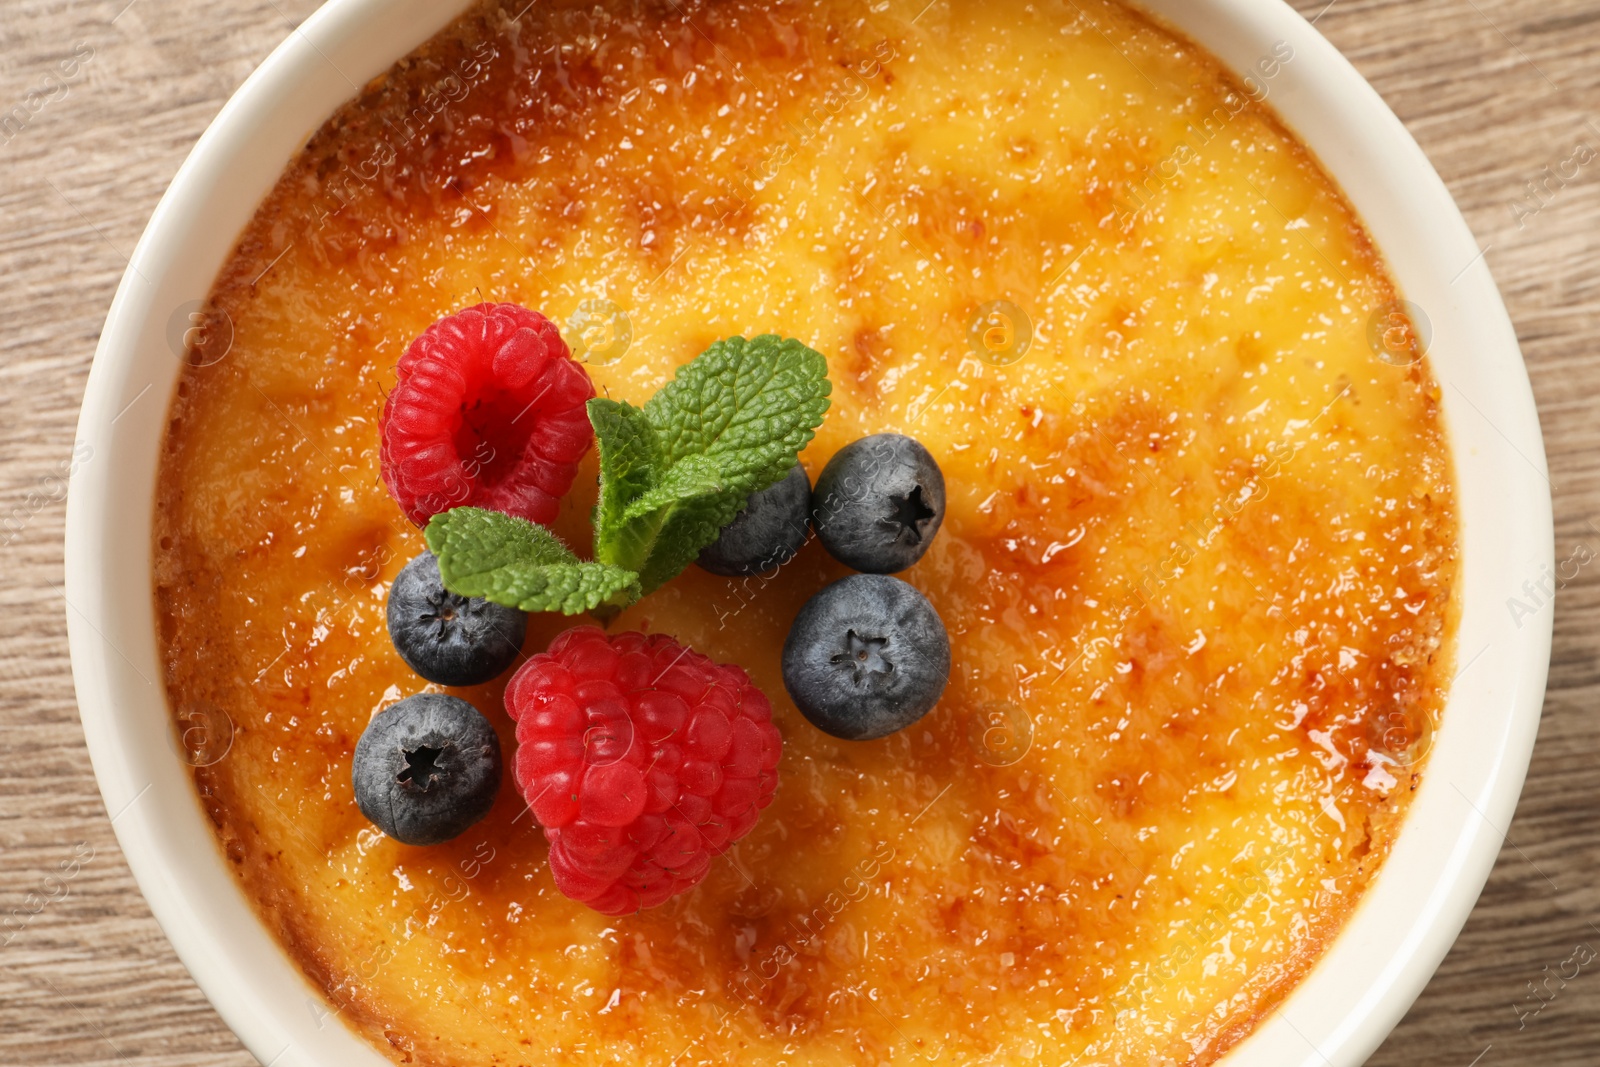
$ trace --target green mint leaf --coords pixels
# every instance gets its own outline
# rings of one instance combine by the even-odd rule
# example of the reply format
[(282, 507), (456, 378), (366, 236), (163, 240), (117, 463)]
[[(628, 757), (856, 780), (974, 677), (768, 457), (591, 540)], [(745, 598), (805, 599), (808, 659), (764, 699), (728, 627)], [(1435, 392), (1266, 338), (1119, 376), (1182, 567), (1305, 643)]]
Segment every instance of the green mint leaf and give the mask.
[(601, 501), (596, 510), (596, 555), (602, 561), (639, 573), (641, 592), (646, 594), (680, 573), (746, 505), (750, 496), (784, 477), (813, 436), (829, 405), (826, 359), (797, 340), (765, 335), (749, 340), (737, 336), (716, 343), (678, 371), (673, 380), (640, 409), (610, 401), (591, 401), (589, 410), (601, 451)]
[(481, 598), (529, 612), (552, 611), (570, 615), (631, 603), (638, 595), (638, 574), (604, 563), (581, 562), (552, 532), (542, 526), (497, 512), (463, 506), (434, 516), (423, 534), (429, 548), (438, 559), (444, 587), (458, 595)]
[(580, 559), (546, 527), (495, 511), (465, 505), (435, 515), (425, 529), (424, 536), (429, 548), (439, 559), (441, 572), (449, 588), (451, 578), (487, 572), (511, 562), (539, 565), (576, 565)]
[(586, 407), (596, 434), (601, 473), (599, 497), (595, 510), (595, 554), (600, 560), (626, 566), (626, 561), (646, 559), (655, 531), (626, 521), (628, 507), (653, 487), (663, 461), (657, 434), (641, 410), (624, 402), (595, 397)]
[(741, 474), (756, 480), (776, 469), (786, 473), (811, 439), (829, 406), (826, 358), (797, 340), (764, 334), (751, 340), (736, 336), (715, 343), (676, 373), (675, 378), (645, 404), (644, 412), (657, 433), (668, 466), (689, 456), (702, 455), (715, 458), (731, 481)]
[(639, 577), (637, 573), (601, 563), (579, 562), (575, 564), (549, 565), (509, 564), (496, 570), (459, 579), (457, 586), (446, 586), (463, 596), (479, 597), (527, 612), (558, 612), (569, 616), (620, 608), (632, 603), (639, 595)]

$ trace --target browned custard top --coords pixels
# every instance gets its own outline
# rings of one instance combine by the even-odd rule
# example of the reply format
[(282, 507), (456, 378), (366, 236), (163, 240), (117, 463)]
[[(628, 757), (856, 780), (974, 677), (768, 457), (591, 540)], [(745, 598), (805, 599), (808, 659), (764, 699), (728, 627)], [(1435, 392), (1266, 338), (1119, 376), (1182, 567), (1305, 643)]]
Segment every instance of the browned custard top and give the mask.
[[(215, 326), (178, 385), (161, 471), (155, 568), (167, 684), (197, 764), (196, 784), (243, 889), (336, 1014), (401, 1061), (428, 1064), (1209, 1063), (1247, 1032), (1315, 960), (1383, 860), (1415, 786), (1450, 675), (1457, 529), (1436, 388), (1359, 221), (1321, 169), (1265, 106), (1294, 51), (1279, 45), (1241, 84), (1190, 43), (1111, 1), (666, 2), (479, 7), (337, 112), (276, 185), (217, 282)], [(373, 713), (427, 686), (401, 663), (384, 631), (386, 585), (422, 543), (378, 481), (377, 417), (400, 352), (431, 320), (478, 300), (515, 300), (572, 326), (600, 391), (639, 403), (712, 339), (782, 331), (829, 356), (835, 407), (803, 460), (813, 477), (836, 449), (869, 432), (909, 432), (935, 453), (949, 482), (948, 518), (931, 551), (905, 577), (930, 597), (951, 631), (954, 671), (943, 702), (916, 726), (878, 742), (842, 743), (811, 729), (784, 695), (777, 663), (788, 624), (807, 597), (845, 572), (814, 544), (774, 578), (732, 582), (693, 569), (612, 624), (672, 634), (715, 659), (742, 663), (771, 699), (786, 744), (776, 802), (695, 890), (647, 913), (608, 920), (555, 892), (541, 835), (508, 778), (492, 815), (452, 844), (407, 848), (373, 831), (352, 802), (350, 752)], [(594, 493), (592, 456), (557, 526), (581, 550)], [(492, 718), (509, 753), (514, 739), (495, 684), (460, 692)], [(534, 653), (574, 619), (535, 616), (525, 650)]]

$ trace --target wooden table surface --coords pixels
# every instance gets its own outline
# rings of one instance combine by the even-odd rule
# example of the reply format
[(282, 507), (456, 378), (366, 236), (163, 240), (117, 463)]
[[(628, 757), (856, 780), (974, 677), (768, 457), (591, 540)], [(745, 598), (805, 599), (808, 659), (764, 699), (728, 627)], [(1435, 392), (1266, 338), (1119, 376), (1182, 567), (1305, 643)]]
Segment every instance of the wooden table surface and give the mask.
[[(0, 113), (22, 104), (28, 122), (0, 134), (0, 567), (0, 914), (28, 915), (48, 876), (73, 869), (68, 895), (0, 935), (0, 1064), (248, 1065), (252, 1061), (181, 966), (130, 877), (90, 770), (71, 684), (62, 596), (63, 474), (71, 461), (77, 412), (98, 333), (128, 256), (162, 192), (200, 133), (251, 70), (316, 6), (314, 0), (232, 0), (202, 6), (186, 0), (0, 0)], [(1295, 0), (1392, 105), (1443, 175), (1483, 247), (1518, 330), (1542, 417), (1555, 502), (1557, 559), (1600, 557), (1600, 112), (1600, 0)], [(1600, 957), (1600, 860), (1600, 567), (1583, 567), (1555, 598), (1555, 644), (1544, 717), (1526, 789), (1492, 877), (1459, 941), (1406, 1019), (1369, 1063), (1386, 1067), (1589, 1067), (1600, 1062)], [(1585, 958), (1593, 961), (1565, 984), (1544, 977)]]

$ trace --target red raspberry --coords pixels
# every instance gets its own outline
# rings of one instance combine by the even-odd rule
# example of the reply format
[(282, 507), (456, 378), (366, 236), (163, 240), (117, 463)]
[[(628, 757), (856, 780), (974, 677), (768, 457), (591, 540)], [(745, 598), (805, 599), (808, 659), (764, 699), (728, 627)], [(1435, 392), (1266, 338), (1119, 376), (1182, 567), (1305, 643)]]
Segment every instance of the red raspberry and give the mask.
[(627, 632), (609, 638), (596, 626), (569, 628), (516, 672), (506, 691), (506, 710), (517, 722), (516, 781), (550, 843), (550, 865), (560, 891), (606, 915), (620, 915), (655, 906), (701, 882), (713, 857), (750, 831), (776, 789), (781, 743), (768, 700), (739, 666), (718, 664), (664, 636)]
[(483, 303), (440, 319), (412, 342), (398, 363), (398, 384), (388, 397), (381, 418), (381, 477), (410, 520), (422, 526), (433, 514), (466, 504), (494, 510), (542, 523), (552, 522), (594, 437), (585, 404), (596, 394), (585, 369), (573, 360), (556, 327), (541, 314), (514, 304)]

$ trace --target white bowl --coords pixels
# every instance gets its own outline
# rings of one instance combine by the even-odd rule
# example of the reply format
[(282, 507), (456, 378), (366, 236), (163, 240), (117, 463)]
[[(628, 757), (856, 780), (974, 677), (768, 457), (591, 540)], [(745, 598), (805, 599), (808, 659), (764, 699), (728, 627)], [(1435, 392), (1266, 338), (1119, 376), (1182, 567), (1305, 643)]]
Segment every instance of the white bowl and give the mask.
[[(1341, 935), (1285, 1002), (1224, 1059), (1228, 1067), (1355, 1067), (1381, 1042), (1418, 994), (1455, 938), (1489, 874), (1515, 807), (1539, 720), (1550, 649), (1551, 610), (1517, 621), (1507, 604), (1554, 565), (1551, 508), (1536, 410), (1512, 327), (1474, 239), (1425, 156), (1373, 90), (1311, 26), (1279, 0), (1151, 0), (1146, 5), (1244, 76), (1281, 41), (1296, 54), (1271, 80), (1269, 102), (1324, 162), (1365, 220), (1402, 290), (1432, 321), (1431, 365), (1440, 382), (1459, 482), (1464, 548), (1458, 676), (1419, 791), (1395, 849)], [(149, 905), (195, 979), (250, 1051), (268, 1067), (385, 1067), (389, 1061), (341, 1025), (256, 917), (225, 863), (172, 738), (153, 621), (151, 524), (159, 443), (180, 364), (170, 337), (187, 325), (184, 313), (206, 294), (241, 230), (291, 158), (335, 108), (466, 7), (464, 0), (330, 0), (268, 58), (221, 111), (180, 170), (142, 237), (112, 306), (89, 377), (78, 433), (88, 456), (70, 482), (65, 560), (70, 642), (79, 705), (92, 761), (121, 846)]]

